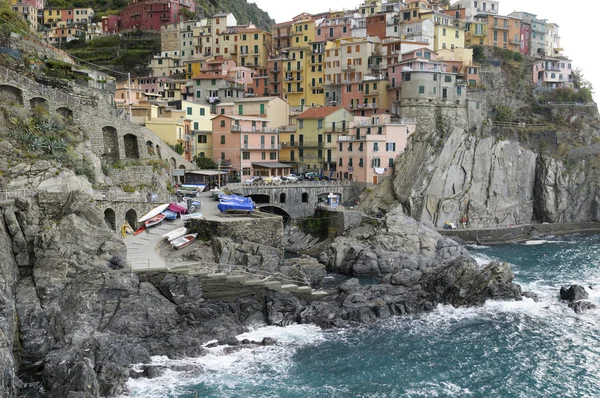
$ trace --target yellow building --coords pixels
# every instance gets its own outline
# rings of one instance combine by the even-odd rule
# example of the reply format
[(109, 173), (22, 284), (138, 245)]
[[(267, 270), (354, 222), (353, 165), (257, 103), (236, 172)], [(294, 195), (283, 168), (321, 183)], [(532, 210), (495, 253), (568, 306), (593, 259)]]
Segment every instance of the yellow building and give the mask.
[(421, 19), (428, 19), (434, 21), (434, 51), (441, 49), (446, 49), (463, 48), (465, 45), (465, 26), (463, 22), (448, 15), (434, 11), (428, 11), (420, 14)]
[(232, 51), (231, 58), (235, 60), (237, 65), (250, 67), (267, 66), (267, 60), (272, 47), (272, 34), (256, 27), (245, 28), (237, 29), (237, 33), (231, 35), (235, 43)]
[(181, 107), (185, 112), (184, 122), (191, 140), (191, 147), (192, 157), (203, 157), (212, 158), (213, 153), (212, 146), (212, 123), (211, 119), (215, 116), (210, 113), (210, 106), (182, 100)]
[(280, 140), (282, 147), (280, 158), (298, 162), (298, 172), (322, 170), (327, 171), (335, 169), (337, 151), (336, 146), (337, 136), (347, 129), (354, 116), (342, 107), (317, 107), (308, 109), (296, 117), (296, 132), (280, 132)]
[(470, 22), (466, 24), (465, 45), (469, 46), (476, 45), (485, 45), (487, 40), (488, 32), (488, 26), (487, 22), (483, 21), (479, 21), (475, 20), (477, 21)]

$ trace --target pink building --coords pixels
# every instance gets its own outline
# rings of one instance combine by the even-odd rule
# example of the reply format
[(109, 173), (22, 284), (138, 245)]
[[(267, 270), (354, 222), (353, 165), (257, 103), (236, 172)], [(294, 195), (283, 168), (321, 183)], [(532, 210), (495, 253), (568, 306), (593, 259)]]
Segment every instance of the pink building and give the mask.
[(315, 34), (315, 42), (322, 42), (331, 41), (340, 38), (344, 38), (351, 37), (351, 30), (350, 17), (344, 17), (340, 18), (326, 18), (316, 27)]
[(161, 25), (177, 23), (183, 20), (179, 10), (185, 9), (195, 13), (195, 2), (192, 0), (133, 0), (119, 15), (121, 19), (120, 22), (119, 30), (125, 30), (136, 29), (161, 31)]
[(120, 17), (116, 15), (111, 15), (109, 16), (103, 16), (102, 19), (102, 32), (105, 34), (113, 34), (118, 33), (119, 29), (119, 27)]
[(408, 141), (408, 137), (415, 132), (415, 125), (402, 124), (398, 122), (392, 122), (390, 114), (378, 114), (367, 118), (356, 117), (347, 135), (338, 136), (337, 159), (338, 157), (337, 172), (338, 179), (347, 179), (366, 184), (378, 184), (393, 174), (394, 162), (397, 156), (405, 151)]
[(45, 0), (20, 0), (16, 1), (12, 1), (12, 4), (23, 4), (30, 5), (37, 9), (37, 10), (41, 10), (45, 8)]
[(220, 158), (221, 166), (230, 167), (230, 177), (235, 178), (239, 176), (242, 181), (249, 179), (253, 176), (271, 176), (288, 174), (291, 166), (279, 163), (279, 151), (280, 147), (277, 131), (268, 127), (269, 120), (257, 117), (220, 114), (212, 119), (213, 129), (213, 159), (216, 163)]
[(558, 58), (546, 57), (543, 59), (537, 60), (533, 65), (533, 83), (540, 87), (549, 88), (573, 88), (574, 86), (572, 76), (572, 67), (571, 60), (564, 58)]

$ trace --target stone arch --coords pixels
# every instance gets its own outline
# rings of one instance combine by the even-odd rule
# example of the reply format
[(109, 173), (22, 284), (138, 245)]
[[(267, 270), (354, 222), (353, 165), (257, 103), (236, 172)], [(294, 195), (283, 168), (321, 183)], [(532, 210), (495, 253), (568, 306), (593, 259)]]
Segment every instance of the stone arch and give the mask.
[(186, 168), (184, 164), (181, 164), (179, 167), (179, 169), (181, 169), (185, 170)]
[(40, 107), (46, 110), (47, 111), (49, 111), (49, 106), (48, 102), (45, 98), (39, 97), (34, 97), (30, 99), (30, 106), (31, 110), (35, 110), (35, 108)]
[(287, 224), (291, 218), (291, 215), (285, 210), (280, 207), (271, 205), (264, 205), (266, 206), (262, 206), (258, 207), (258, 210), (265, 213), (274, 214), (279, 215), (283, 217), (284, 225), (288, 225)]
[(303, 192), (301, 196), (301, 199), (302, 203), (308, 203), (309, 194), (307, 192)]
[(177, 166), (175, 158), (171, 157), (173, 158), (170, 158), (169, 163), (172, 168), (176, 168)]
[(115, 160), (119, 159), (119, 153), (118, 136), (116, 128), (110, 126), (106, 126), (102, 128), (103, 143), (104, 145), (103, 158), (109, 158)]
[(284, 193), (280, 193), (279, 198), (279, 202), (281, 203), (285, 203), (286, 201), (286, 194)]
[(138, 145), (138, 139), (136, 135), (132, 134), (125, 134), (124, 137), (125, 157), (132, 159), (139, 159), (140, 157)]
[(111, 208), (107, 208), (104, 212), (104, 221), (108, 228), (112, 230), (112, 231), (116, 231), (116, 216), (115, 211)]
[(152, 141), (148, 140), (146, 143), (147, 153), (150, 156), (154, 156), (155, 154), (154, 145)]
[(58, 107), (56, 111), (63, 119), (67, 121), (71, 121), (73, 118), (73, 112), (70, 108), (64, 107)]
[(159, 159), (162, 159), (161, 150), (161, 148), (157, 143), (156, 148), (156, 154), (157, 154)]
[(0, 103), (14, 105), (12, 104), (17, 104), (23, 107), (24, 103), (22, 90), (16, 87), (9, 85), (0, 85)]
[(267, 204), (271, 203), (270, 196), (271, 195), (265, 194), (253, 194), (246, 196), (250, 198), (257, 204)]
[(125, 219), (130, 226), (135, 230), (138, 228), (137, 224), (137, 219), (138, 219), (136, 210), (132, 209), (130, 209), (126, 212), (125, 217)]

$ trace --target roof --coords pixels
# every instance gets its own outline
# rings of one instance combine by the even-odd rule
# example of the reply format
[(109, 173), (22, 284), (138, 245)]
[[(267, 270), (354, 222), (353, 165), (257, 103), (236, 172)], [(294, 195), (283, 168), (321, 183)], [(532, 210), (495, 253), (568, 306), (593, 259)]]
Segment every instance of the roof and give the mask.
[(296, 119), (322, 119), (339, 110), (346, 109), (343, 107), (317, 107), (313, 108), (309, 108), (301, 114), (296, 117)]
[(252, 166), (263, 168), (275, 169), (276, 168), (291, 168), (290, 164), (286, 164), (278, 162), (252, 162)]
[[(207, 176), (214, 176), (219, 174), (219, 171), (215, 170), (194, 170), (192, 171), (186, 171), (186, 174), (193, 174)], [(221, 171), (220, 174), (225, 175), (223, 174), (228, 174), (228, 172), (226, 169), (225, 171)]]
[(260, 102), (271, 101), (279, 98), (280, 97), (270, 96), (264, 96), (262, 97), (249, 97), (241, 99), (235, 101), (236, 103), (241, 102), (245, 103), (248, 102)]
[(268, 122), (271, 120), (267, 119), (258, 117), (250, 116), (229, 115), (224, 114), (220, 114), (212, 118), (211, 120), (214, 120), (215, 118), (222, 117), (228, 118), (234, 120), (242, 120), (253, 121)]
[(292, 25), (295, 22), (291, 21), (286, 21), (288, 22), (283, 22), (273, 25), (274, 28), (283, 27)]

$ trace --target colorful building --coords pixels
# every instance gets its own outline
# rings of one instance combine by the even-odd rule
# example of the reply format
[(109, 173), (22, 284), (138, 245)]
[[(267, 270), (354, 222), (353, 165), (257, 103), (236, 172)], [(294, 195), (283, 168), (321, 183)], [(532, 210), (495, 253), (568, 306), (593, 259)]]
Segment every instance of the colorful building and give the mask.
[(386, 178), (390, 178), (393, 174), (394, 163), (397, 156), (405, 151), (410, 136), (415, 130), (415, 126), (392, 121), (390, 115), (384, 114), (377, 114), (367, 118), (356, 118), (348, 133), (337, 137), (337, 176), (339, 180), (346, 179), (369, 185), (382, 183)]
[(354, 119), (353, 115), (342, 107), (317, 107), (308, 109), (296, 117), (296, 132), (281, 132), (282, 150), (282, 157), (296, 163), (299, 172), (304, 172), (312, 170), (322, 170), (326, 171), (335, 170), (336, 155), (335, 144), (337, 135), (346, 130)]
[(162, 25), (175, 23), (184, 21), (180, 11), (185, 10), (195, 13), (195, 2), (192, 0), (132, 0), (119, 15), (120, 19), (120, 23), (119, 30), (131, 30), (135, 29), (160, 31)]
[(451, 49), (465, 46), (465, 26), (461, 21), (442, 13), (435, 11), (425, 11), (420, 14), (421, 20), (430, 19), (434, 24), (434, 40), (433, 49), (435, 50), (447, 48)]
[(538, 60), (533, 64), (533, 82), (536, 86), (548, 89), (563, 88), (573, 88), (574, 86), (572, 72), (572, 61), (566, 58), (546, 57), (544, 59)]
[(223, 165), (230, 166), (230, 177), (246, 180), (253, 176), (263, 176), (282, 175), (290, 170), (290, 166), (279, 163), (279, 143), (277, 130), (268, 127), (269, 119), (249, 116), (222, 115), (215, 116), (212, 120), (213, 142), (213, 161), (218, 161)]

